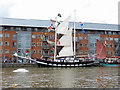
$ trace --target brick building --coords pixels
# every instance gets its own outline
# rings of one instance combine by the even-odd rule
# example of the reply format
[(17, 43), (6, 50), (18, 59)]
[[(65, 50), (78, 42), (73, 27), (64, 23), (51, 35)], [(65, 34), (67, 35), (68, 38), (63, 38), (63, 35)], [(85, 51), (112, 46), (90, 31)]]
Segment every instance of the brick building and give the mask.
[[(13, 55), (16, 51), (19, 55), (25, 56), (27, 50), (31, 49), (31, 51), (27, 53), (33, 58), (41, 58), (41, 56), (45, 57), (49, 57), (53, 56), (54, 52), (54, 50), (53, 45), (48, 44), (47, 41), (47, 40), (54, 41), (54, 31), (52, 31), (48, 33), (47, 26), (48, 28), (51, 24), (51, 21), (47, 20), (40, 20), (22, 19), (3, 18), (1, 18), (0, 25), (0, 59), (3, 60), (5, 59), (3, 58), (10, 59), (14, 59), (14, 57), (12, 57), (12, 53)], [(80, 23), (76, 22), (76, 54), (81, 55), (94, 54), (96, 53), (96, 39), (98, 39), (105, 44), (105, 39), (106, 41), (106, 51), (107, 57), (111, 57), (115, 55), (120, 56), (120, 52), (119, 51), (120, 47), (119, 42), (120, 44), (120, 33), (118, 29), (118, 25), (113, 24), (109, 24), (91, 23), (83, 23), (85, 24), (83, 27), (85, 31), (85, 34), (83, 34), (83, 32), (81, 28)], [(70, 21), (69, 26), (73, 26), (73, 22), (71, 22)], [(43, 39), (40, 38), (43, 37)], [(31, 48), (32, 46), (32, 50)]]

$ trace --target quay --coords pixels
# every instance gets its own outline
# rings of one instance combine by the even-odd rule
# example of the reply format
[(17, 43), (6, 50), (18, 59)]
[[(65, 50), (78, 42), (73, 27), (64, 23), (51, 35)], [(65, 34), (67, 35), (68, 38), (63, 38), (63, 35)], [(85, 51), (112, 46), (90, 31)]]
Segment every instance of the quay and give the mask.
[(15, 68), (28, 67), (37, 67), (37, 64), (24, 63), (13, 63), (15, 64), (11, 63), (2, 63), (1, 65), (0, 63), (0, 67), (5, 68)]

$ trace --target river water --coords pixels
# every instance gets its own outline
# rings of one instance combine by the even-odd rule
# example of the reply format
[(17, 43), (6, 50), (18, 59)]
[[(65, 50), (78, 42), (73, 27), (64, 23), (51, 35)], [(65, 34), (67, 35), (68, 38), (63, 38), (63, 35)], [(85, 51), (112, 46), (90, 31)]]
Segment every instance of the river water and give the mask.
[(3, 68), (1, 74), (2, 72), (2, 88), (14, 88), (14, 85), (17, 84), (18, 84), (17, 88), (118, 88), (118, 67), (86, 67), (68, 68), (47, 68), (29, 67), (30, 68), (26, 67), (27, 68), (22, 68), (27, 70), (30, 72), (12, 72), (17, 69), (19, 68)]

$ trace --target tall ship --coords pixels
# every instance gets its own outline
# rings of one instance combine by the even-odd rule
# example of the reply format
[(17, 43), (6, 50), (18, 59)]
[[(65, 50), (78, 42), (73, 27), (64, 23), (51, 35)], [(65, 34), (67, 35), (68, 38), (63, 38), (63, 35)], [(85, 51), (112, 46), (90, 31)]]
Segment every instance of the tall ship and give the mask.
[[(54, 55), (53, 59), (48, 59), (50, 58), (44, 59), (45, 58), (37, 59), (31, 59), (30, 57), (26, 57), (18, 56), (16, 52), (14, 55), (15, 56), (21, 58), (25, 58), (31, 60), (31, 61), (35, 61), (39, 67), (82, 67), (93, 66), (94, 62), (95, 61), (90, 59), (88, 60), (89, 59), (85, 60), (87, 59), (82, 60), (81, 61), (80, 56), (76, 56), (75, 51), (76, 53), (75, 49), (76, 51), (75, 39), (76, 35), (75, 37), (76, 34), (75, 29), (75, 21), (74, 24), (74, 29), (71, 25), (71, 28), (68, 28), (69, 24), (70, 16), (69, 16), (62, 22), (58, 22), (56, 17), (56, 20), (50, 20), (55, 23), (55, 27), (53, 31), (55, 32), (55, 42), (50, 41), (46, 41), (50, 44), (53, 44), (54, 46)], [(74, 32), (74, 40), (72, 40), (73, 39), (72, 34), (73, 30)], [(73, 42), (71, 41), (74, 41), (74, 45), (73, 46)]]

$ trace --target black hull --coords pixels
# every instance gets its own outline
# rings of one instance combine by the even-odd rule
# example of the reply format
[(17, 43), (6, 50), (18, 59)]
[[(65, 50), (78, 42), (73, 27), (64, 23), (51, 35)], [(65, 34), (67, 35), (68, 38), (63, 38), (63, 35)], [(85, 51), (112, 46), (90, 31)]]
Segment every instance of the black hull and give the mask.
[(40, 60), (36, 62), (39, 68), (40, 67), (89, 67), (94, 65), (94, 61), (87, 61), (73, 62), (66, 62), (68, 61), (64, 62), (63, 61), (59, 62), (49, 61), (44, 60)]

